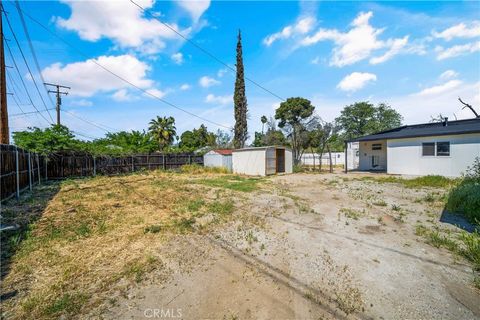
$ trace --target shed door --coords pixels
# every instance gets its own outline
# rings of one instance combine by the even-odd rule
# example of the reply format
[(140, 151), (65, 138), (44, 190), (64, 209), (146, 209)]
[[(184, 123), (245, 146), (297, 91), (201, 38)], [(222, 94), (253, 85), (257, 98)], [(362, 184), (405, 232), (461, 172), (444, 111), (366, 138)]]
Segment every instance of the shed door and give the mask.
[(279, 173), (284, 173), (285, 171), (285, 149), (276, 149), (276, 172)]
[(267, 148), (266, 151), (266, 175), (275, 174), (276, 172), (276, 157), (275, 148)]

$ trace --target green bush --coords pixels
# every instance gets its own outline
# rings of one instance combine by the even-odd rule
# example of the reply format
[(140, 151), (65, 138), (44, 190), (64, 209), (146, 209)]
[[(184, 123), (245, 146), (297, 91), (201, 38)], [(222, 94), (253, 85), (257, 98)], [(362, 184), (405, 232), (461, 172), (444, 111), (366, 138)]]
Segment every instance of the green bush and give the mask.
[(480, 225), (480, 158), (477, 157), (473, 165), (469, 167), (461, 182), (449, 192), (446, 208), (452, 212), (462, 213), (467, 219), (476, 224)]

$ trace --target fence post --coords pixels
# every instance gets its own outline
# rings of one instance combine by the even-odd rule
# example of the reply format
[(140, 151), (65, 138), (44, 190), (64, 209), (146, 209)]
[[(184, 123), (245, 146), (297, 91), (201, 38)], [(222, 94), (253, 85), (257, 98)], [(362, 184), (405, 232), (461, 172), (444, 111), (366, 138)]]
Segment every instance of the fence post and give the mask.
[(18, 200), (20, 196), (20, 189), (19, 172), (19, 161), (18, 156), (19, 158), (18, 149), (19, 148), (15, 147), (15, 155), (16, 173), (16, 199)]
[(131, 158), (132, 162), (132, 167), (131, 165), (132, 169), (132, 172), (134, 172), (134, 158), (132, 154)]
[(192, 163), (192, 159), (190, 153), (188, 157), (189, 162), (190, 166)]
[(163, 168), (163, 170), (166, 170), (166, 167), (165, 154), (162, 154)]
[(29, 184), (29, 188), (31, 192), (32, 190), (32, 172), (31, 168), (32, 170), (31, 164), (32, 166), (31, 159), (31, 154), (29, 151), (28, 156), (28, 170)]
[(96, 176), (96, 159), (94, 155), (93, 158), (93, 176)]
[(47, 182), (48, 178), (48, 168), (47, 161), (47, 157), (44, 158), (45, 168), (45, 179)]

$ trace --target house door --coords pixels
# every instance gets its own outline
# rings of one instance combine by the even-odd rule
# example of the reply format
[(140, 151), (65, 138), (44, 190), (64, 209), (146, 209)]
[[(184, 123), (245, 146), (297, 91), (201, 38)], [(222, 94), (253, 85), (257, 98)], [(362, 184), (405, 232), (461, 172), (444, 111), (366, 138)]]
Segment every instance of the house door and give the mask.
[(378, 169), (379, 163), (379, 156), (375, 155), (372, 155), (371, 158), (371, 165), (372, 169)]
[(285, 171), (285, 149), (276, 149), (276, 172), (279, 173), (284, 173)]

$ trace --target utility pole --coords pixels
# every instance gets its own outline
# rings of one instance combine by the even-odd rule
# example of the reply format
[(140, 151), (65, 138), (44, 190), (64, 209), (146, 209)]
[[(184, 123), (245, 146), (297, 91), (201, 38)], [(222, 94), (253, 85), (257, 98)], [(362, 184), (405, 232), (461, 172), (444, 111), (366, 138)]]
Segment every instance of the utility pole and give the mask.
[(57, 121), (57, 125), (59, 125), (61, 124), (60, 119), (61, 99), (61, 94), (68, 95), (68, 92), (60, 91), (60, 88), (71, 89), (70, 87), (57, 84), (43, 83), (46, 85), (56, 87), (56, 89), (55, 91), (51, 90), (48, 90), (49, 93), (55, 93), (56, 95), (56, 107)]
[(5, 75), (6, 71), (5, 66), (4, 41), (3, 25), (2, 23), (4, 11), (2, 1), (0, 0), (1, 11), (0, 18), (0, 33), (1, 37), (0, 42), (0, 107), (1, 105), (0, 114), (1, 119), (0, 126), (0, 143), (5, 144), (9, 144), (9, 134), (8, 117), (7, 104), (6, 81)]

